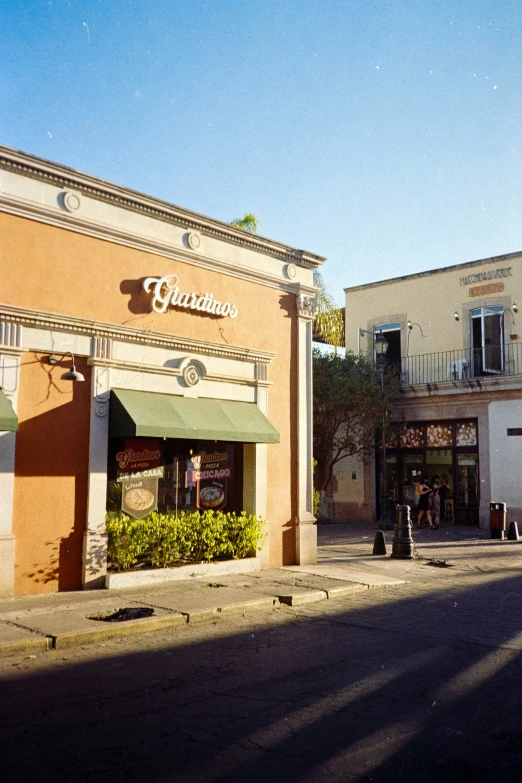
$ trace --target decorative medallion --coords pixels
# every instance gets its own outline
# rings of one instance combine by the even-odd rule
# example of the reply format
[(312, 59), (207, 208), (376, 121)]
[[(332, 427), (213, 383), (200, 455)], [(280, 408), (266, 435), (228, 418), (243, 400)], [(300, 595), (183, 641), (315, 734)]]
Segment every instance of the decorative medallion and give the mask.
[(284, 274), (285, 274), (287, 278), (292, 280), (296, 277), (297, 273), (297, 269), (295, 265), (293, 264), (287, 264), (284, 268)]
[(182, 371), (182, 377), (185, 382), (187, 386), (192, 387), (198, 384), (201, 378), (200, 371), (198, 367), (195, 363), (189, 363)]
[(74, 191), (64, 191), (61, 195), (62, 204), (64, 209), (69, 212), (75, 212), (80, 208), (81, 204), (81, 198), (79, 193)]
[(189, 232), (187, 239), (189, 245), (193, 250), (197, 250), (201, 244), (201, 239), (200, 235), (194, 232)]

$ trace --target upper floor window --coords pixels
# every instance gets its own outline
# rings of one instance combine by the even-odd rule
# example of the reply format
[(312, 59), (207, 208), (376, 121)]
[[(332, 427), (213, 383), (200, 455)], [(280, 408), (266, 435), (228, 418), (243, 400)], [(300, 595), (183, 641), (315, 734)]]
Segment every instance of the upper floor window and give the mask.
[(474, 376), (494, 375), (502, 373), (504, 369), (504, 311), (502, 306), (491, 306), (471, 310), (471, 329), (473, 372)]
[(374, 333), (377, 334), (383, 332), (388, 342), (388, 347), (386, 355), (387, 364), (400, 367), (401, 351), (401, 337), (400, 322), (394, 322), (392, 323), (385, 323), (374, 327)]

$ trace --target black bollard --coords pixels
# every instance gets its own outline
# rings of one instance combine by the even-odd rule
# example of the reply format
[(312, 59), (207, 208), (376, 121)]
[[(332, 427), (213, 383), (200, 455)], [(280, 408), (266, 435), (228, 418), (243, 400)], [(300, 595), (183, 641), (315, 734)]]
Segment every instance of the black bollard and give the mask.
[(387, 553), (386, 549), (386, 545), (383, 531), (379, 530), (376, 532), (373, 550), (373, 555), (386, 555)]
[(517, 523), (516, 521), (512, 521), (509, 526), (508, 535), (508, 537), (507, 535), (508, 540), (519, 540), (519, 533)]
[(392, 558), (409, 559), (413, 559), (413, 545), (412, 530), (410, 516), (410, 507), (406, 505), (398, 505), (397, 510), (396, 525), (392, 545)]

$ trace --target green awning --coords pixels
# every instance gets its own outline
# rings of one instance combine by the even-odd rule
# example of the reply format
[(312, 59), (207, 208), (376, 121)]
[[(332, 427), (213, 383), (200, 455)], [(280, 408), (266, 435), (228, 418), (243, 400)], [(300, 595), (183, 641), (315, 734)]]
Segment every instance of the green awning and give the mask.
[(18, 418), (12, 407), (11, 403), (1, 388), (0, 389), (0, 431), (18, 431)]
[(208, 399), (199, 399), (156, 393), (115, 389), (111, 391), (110, 408), (110, 435), (120, 437), (142, 436), (147, 437), (163, 437), (234, 442), (267, 443), (279, 443), (279, 434), (260, 410), (255, 403)]

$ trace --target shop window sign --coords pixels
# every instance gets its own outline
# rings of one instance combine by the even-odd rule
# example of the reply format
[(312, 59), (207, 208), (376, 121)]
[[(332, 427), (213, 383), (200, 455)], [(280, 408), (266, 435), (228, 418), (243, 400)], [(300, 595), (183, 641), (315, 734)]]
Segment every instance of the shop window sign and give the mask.
[(219, 510), (226, 506), (227, 500), (227, 488), (228, 480), (231, 476), (231, 469), (228, 463), (229, 457), (228, 452), (218, 452), (208, 453), (203, 451), (191, 457), (193, 468), (191, 472), (191, 479), (197, 485), (196, 502), (197, 508), (204, 511), (209, 510)]
[(125, 441), (123, 449), (116, 454), (116, 460), (118, 465), (117, 480), (121, 485), (121, 507), (123, 512), (136, 519), (141, 519), (151, 512), (157, 509), (158, 501), (158, 479), (164, 476), (164, 467), (159, 463), (163, 460), (159, 441), (155, 439), (145, 440), (130, 439)]

